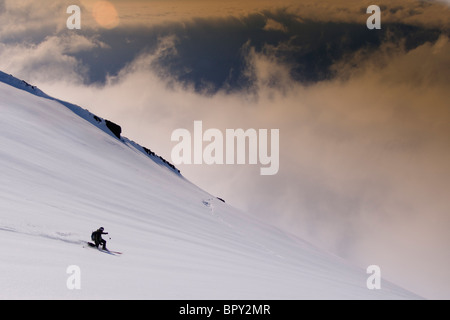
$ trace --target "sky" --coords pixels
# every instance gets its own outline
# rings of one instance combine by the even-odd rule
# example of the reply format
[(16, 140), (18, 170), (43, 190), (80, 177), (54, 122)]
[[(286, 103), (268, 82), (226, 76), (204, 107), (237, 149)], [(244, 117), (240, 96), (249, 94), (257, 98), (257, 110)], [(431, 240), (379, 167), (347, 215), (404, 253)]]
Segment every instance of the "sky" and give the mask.
[[(121, 125), (123, 135), (169, 159), (176, 142), (171, 141), (171, 133), (179, 127), (194, 131), (194, 121), (202, 121), (204, 130), (214, 128), (224, 133), (229, 129), (279, 129), (280, 165), (277, 175), (261, 176), (260, 165), (177, 165), (183, 175), (204, 189), (235, 206), (365, 268), (373, 263), (380, 266), (384, 277), (427, 298), (449, 299), (450, 233), (450, 106), (450, 10), (448, 1), (420, 1), (404, 0), (363, 2), (350, 0), (318, 1), (208, 1), (198, 0), (64, 1), (0, 0), (0, 69), (35, 85), (50, 95), (75, 103), (102, 117)], [(381, 7), (381, 29), (368, 30), (366, 9), (371, 3)], [(81, 29), (69, 30), (66, 25), (70, 4), (81, 7)]]

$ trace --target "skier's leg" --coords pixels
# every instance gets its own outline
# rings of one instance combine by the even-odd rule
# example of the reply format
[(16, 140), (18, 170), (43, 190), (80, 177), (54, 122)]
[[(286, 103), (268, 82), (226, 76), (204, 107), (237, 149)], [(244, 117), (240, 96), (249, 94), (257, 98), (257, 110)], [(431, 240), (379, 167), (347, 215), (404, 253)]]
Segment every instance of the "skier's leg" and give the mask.
[(103, 250), (107, 250), (106, 247), (106, 242), (103, 238), (101, 241)]

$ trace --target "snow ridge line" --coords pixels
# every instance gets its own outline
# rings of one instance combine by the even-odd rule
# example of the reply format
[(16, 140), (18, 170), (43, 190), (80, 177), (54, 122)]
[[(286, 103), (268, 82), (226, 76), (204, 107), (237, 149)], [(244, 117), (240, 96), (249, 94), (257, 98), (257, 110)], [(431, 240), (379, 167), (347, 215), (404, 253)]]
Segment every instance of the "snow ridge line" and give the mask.
[(132, 146), (156, 163), (169, 169), (181, 177), (181, 172), (171, 163), (148, 148), (144, 147), (129, 139), (121, 136), (121, 127), (117, 124), (109, 120), (102, 118), (79, 106), (50, 96), (43, 92), (37, 87), (4, 72), (0, 71), (0, 82), (7, 84), (21, 90), (23, 90), (39, 97), (55, 101), (66, 107), (74, 113), (111, 136), (128, 145)]

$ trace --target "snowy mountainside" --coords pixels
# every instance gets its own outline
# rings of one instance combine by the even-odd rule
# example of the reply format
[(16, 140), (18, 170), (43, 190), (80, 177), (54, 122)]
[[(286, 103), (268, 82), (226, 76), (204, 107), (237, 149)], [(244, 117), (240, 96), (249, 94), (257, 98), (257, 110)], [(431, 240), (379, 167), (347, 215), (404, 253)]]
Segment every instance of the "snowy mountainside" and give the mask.
[[(2, 255), (0, 262), (0, 298), (25, 299), (415, 299), (420, 297), (383, 280), (381, 290), (368, 290), (366, 286), (367, 275), (365, 271), (318, 249), (302, 240), (263, 223), (223, 202), (189, 182), (165, 162), (126, 138), (118, 137), (86, 110), (50, 97), (35, 87), (5, 74), (0, 73), (0, 248)], [(89, 241), (91, 232), (102, 225), (109, 234), (104, 236), (110, 249), (124, 252), (121, 256), (108, 255), (84, 246), (84, 241)], [(80, 271), (80, 289), (71, 290), (67, 287), (68, 267), (76, 265)]]
[(35, 86), (30, 84), (23, 80), (19, 80), (13, 76), (0, 71), (0, 82), (7, 84), (30, 93), (34, 95), (56, 101), (60, 103), (85, 120), (96, 126), (106, 133), (122, 141), (127, 144), (131, 145), (136, 149), (144, 153), (154, 161), (173, 170), (180, 175), (180, 171), (173, 165), (169, 162), (149, 149), (138, 144), (133, 141), (121, 136), (121, 127), (118, 125), (108, 120), (102, 118), (78, 106), (65, 101), (60, 100), (47, 95)]

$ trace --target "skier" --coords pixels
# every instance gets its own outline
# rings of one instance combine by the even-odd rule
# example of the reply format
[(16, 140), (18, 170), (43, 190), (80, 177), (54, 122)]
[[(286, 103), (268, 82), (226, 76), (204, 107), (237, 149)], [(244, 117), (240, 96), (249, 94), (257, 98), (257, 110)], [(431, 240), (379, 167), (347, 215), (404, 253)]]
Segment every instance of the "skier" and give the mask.
[(102, 249), (104, 250), (108, 250), (106, 248), (106, 242), (103, 238), (102, 240), (102, 234), (108, 234), (107, 232), (103, 232), (105, 228), (101, 227), (99, 229), (93, 232), (92, 231), (91, 239), (95, 242), (95, 246), (98, 248), (100, 244), (102, 245)]

